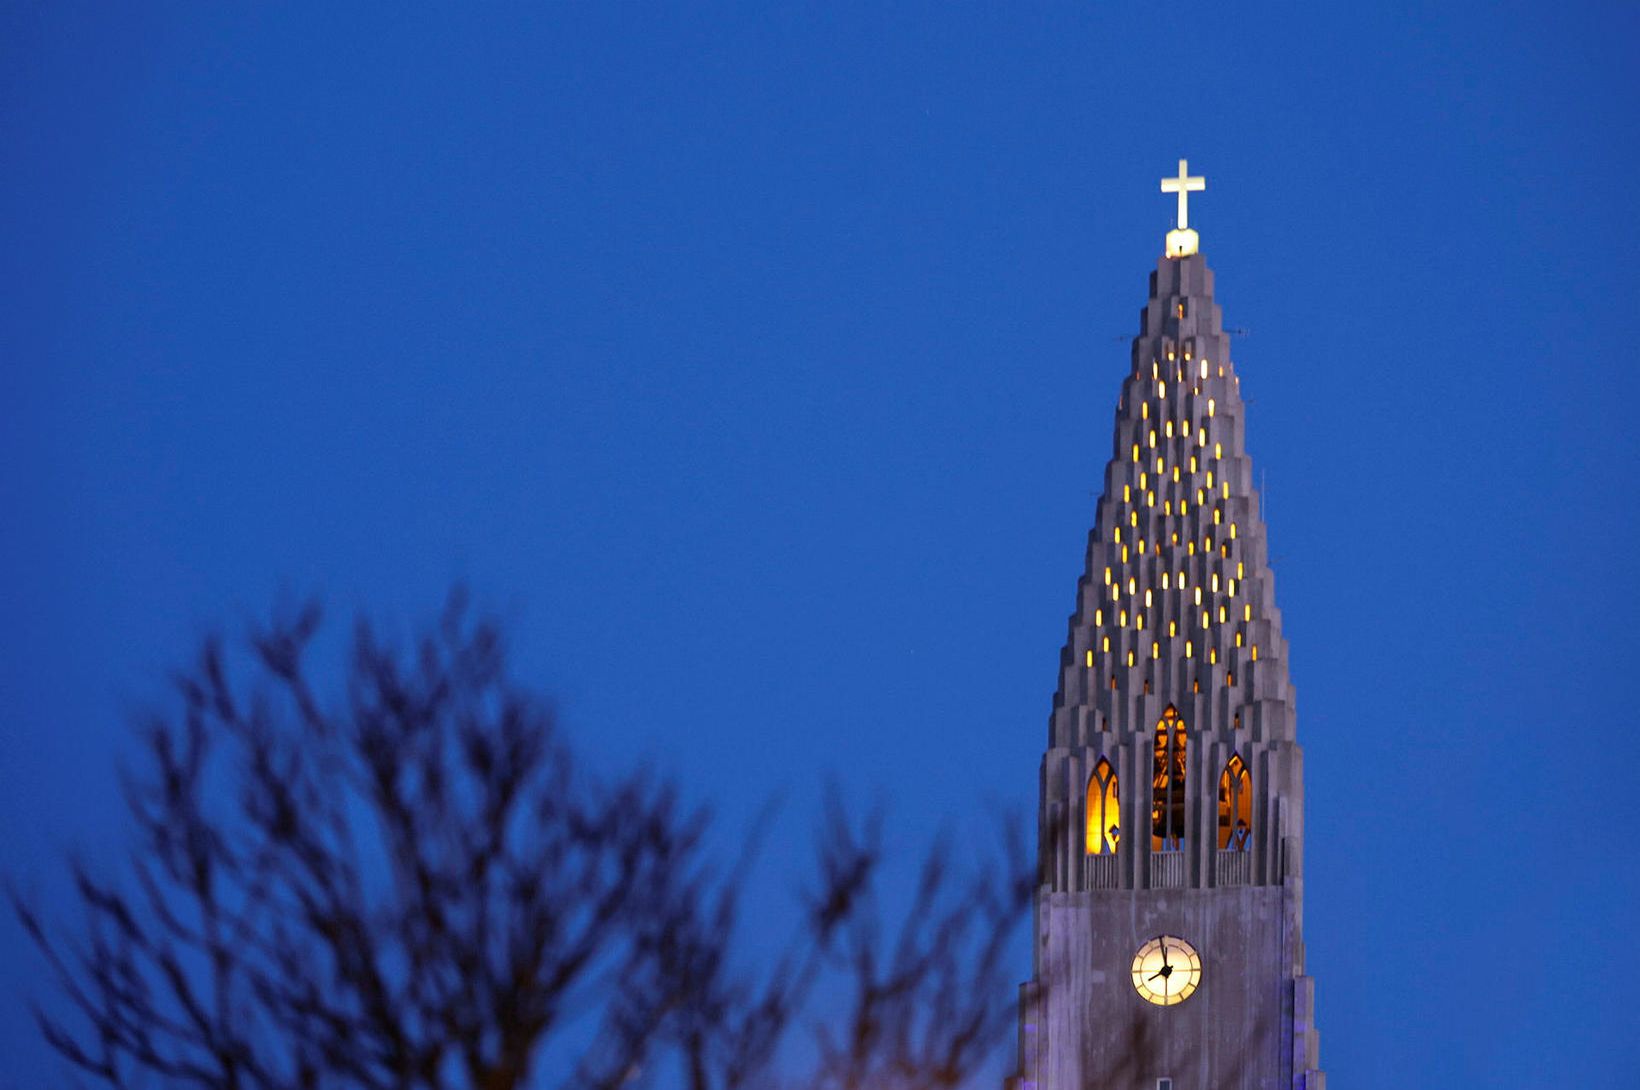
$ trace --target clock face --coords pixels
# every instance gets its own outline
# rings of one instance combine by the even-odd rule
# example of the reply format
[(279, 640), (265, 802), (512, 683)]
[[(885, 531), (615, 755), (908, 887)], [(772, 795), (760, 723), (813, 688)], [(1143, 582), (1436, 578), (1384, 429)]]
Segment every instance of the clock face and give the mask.
[(1200, 956), (1188, 942), (1175, 936), (1161, 935), (1146, 942), (1137, 952), (1132, 963), (1132, 981), (1140, 996), (1150, 1003), (1166, 1006), (1182, 1002), (1195, 991), (1200, 982), (1202, 970)]

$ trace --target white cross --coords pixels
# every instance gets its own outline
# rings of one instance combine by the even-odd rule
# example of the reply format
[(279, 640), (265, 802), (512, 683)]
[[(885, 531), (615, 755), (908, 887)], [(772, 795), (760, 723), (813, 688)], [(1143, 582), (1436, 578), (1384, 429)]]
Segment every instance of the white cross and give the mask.
[(1181, 159), (1179, 163), (1179, 173), (1177, 177), (1169, 177), (1161, 179), (1161, 193), (1177, 193), (1177, 226), (1180, 231), (1187, 230), (1187, 211), (1188, 193), (1205, 191), (1205, 178), (1201, 176), (1188, 176), (1187, 160)]

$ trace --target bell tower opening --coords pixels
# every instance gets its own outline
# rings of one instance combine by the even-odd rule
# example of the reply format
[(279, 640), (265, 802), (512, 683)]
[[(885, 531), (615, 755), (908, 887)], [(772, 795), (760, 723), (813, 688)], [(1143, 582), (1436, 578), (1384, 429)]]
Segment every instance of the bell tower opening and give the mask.
[(1155, 727), (1152, 817), (1152, 852), (1181, 851), (1185, 829), (1187, 732), (1185, 723), (1174, 706), (1169, 705)]
[(1108, 759), (1100, 758), (1088, 783), (1086, 803), (1086, 853), (1092, 855), (1115, 854), (1120, 838), (1120, 816), (1118, 778)]
[(1251, 790), (1250, 773), (1240, 756), (1232, 754), (1219, 778), (1218, 797), (1218, 850), (1248, 851), (1251, 825)]

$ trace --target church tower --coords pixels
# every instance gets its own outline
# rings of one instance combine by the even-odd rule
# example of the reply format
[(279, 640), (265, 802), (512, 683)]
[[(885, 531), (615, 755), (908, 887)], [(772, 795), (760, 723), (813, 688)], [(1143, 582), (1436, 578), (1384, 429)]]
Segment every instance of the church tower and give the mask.
[(1302, 924), (1303, 781), (1296, 708), (1260, 506), (1246, 446), (1244, 405), (1209, 270), (1187, 221), (1187, 196), (1206, 187), (1180, 160), (1178, 177), (1163, 179), (1162, 191), (1178, 193), (1178, 220), (1155, 270), (1115, 414), (1115, 436), (1063, 651), (1040, 776), (1039, 879), (1034, 922), (1033, 979), (1021, 987), (1018, 1090), (1323, 1090), (1312, 978), (1305, 975)]

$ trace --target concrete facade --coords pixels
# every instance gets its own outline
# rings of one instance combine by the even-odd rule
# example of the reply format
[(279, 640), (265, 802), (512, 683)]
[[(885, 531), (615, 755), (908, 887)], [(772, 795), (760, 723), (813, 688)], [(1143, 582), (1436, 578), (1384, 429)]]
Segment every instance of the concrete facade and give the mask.
[[(1069, 626), (1040, 774), (1039, 861), (1033, 976), (1021, 989), (1017, 1090), (1153, 1089), (1165, 1078), (1178, 1090), (1325, 1090), (1302, 938), (1303, 781), (1296, 712), (1260, 506), (1244, 441), (1244, 406), (1206, 259), (1195, 253), (1158, 261), (1116, 412), (1114, 443)], [(1157, 1006), (1141, 998), (1132, 981), (1133, 958), (1145, 941), (1164, 935), (1182, 938), (1201, 954), (1200, 985), (1177, 1005)], [(1114, 799), (1101, 786), (1114, 773)]]

